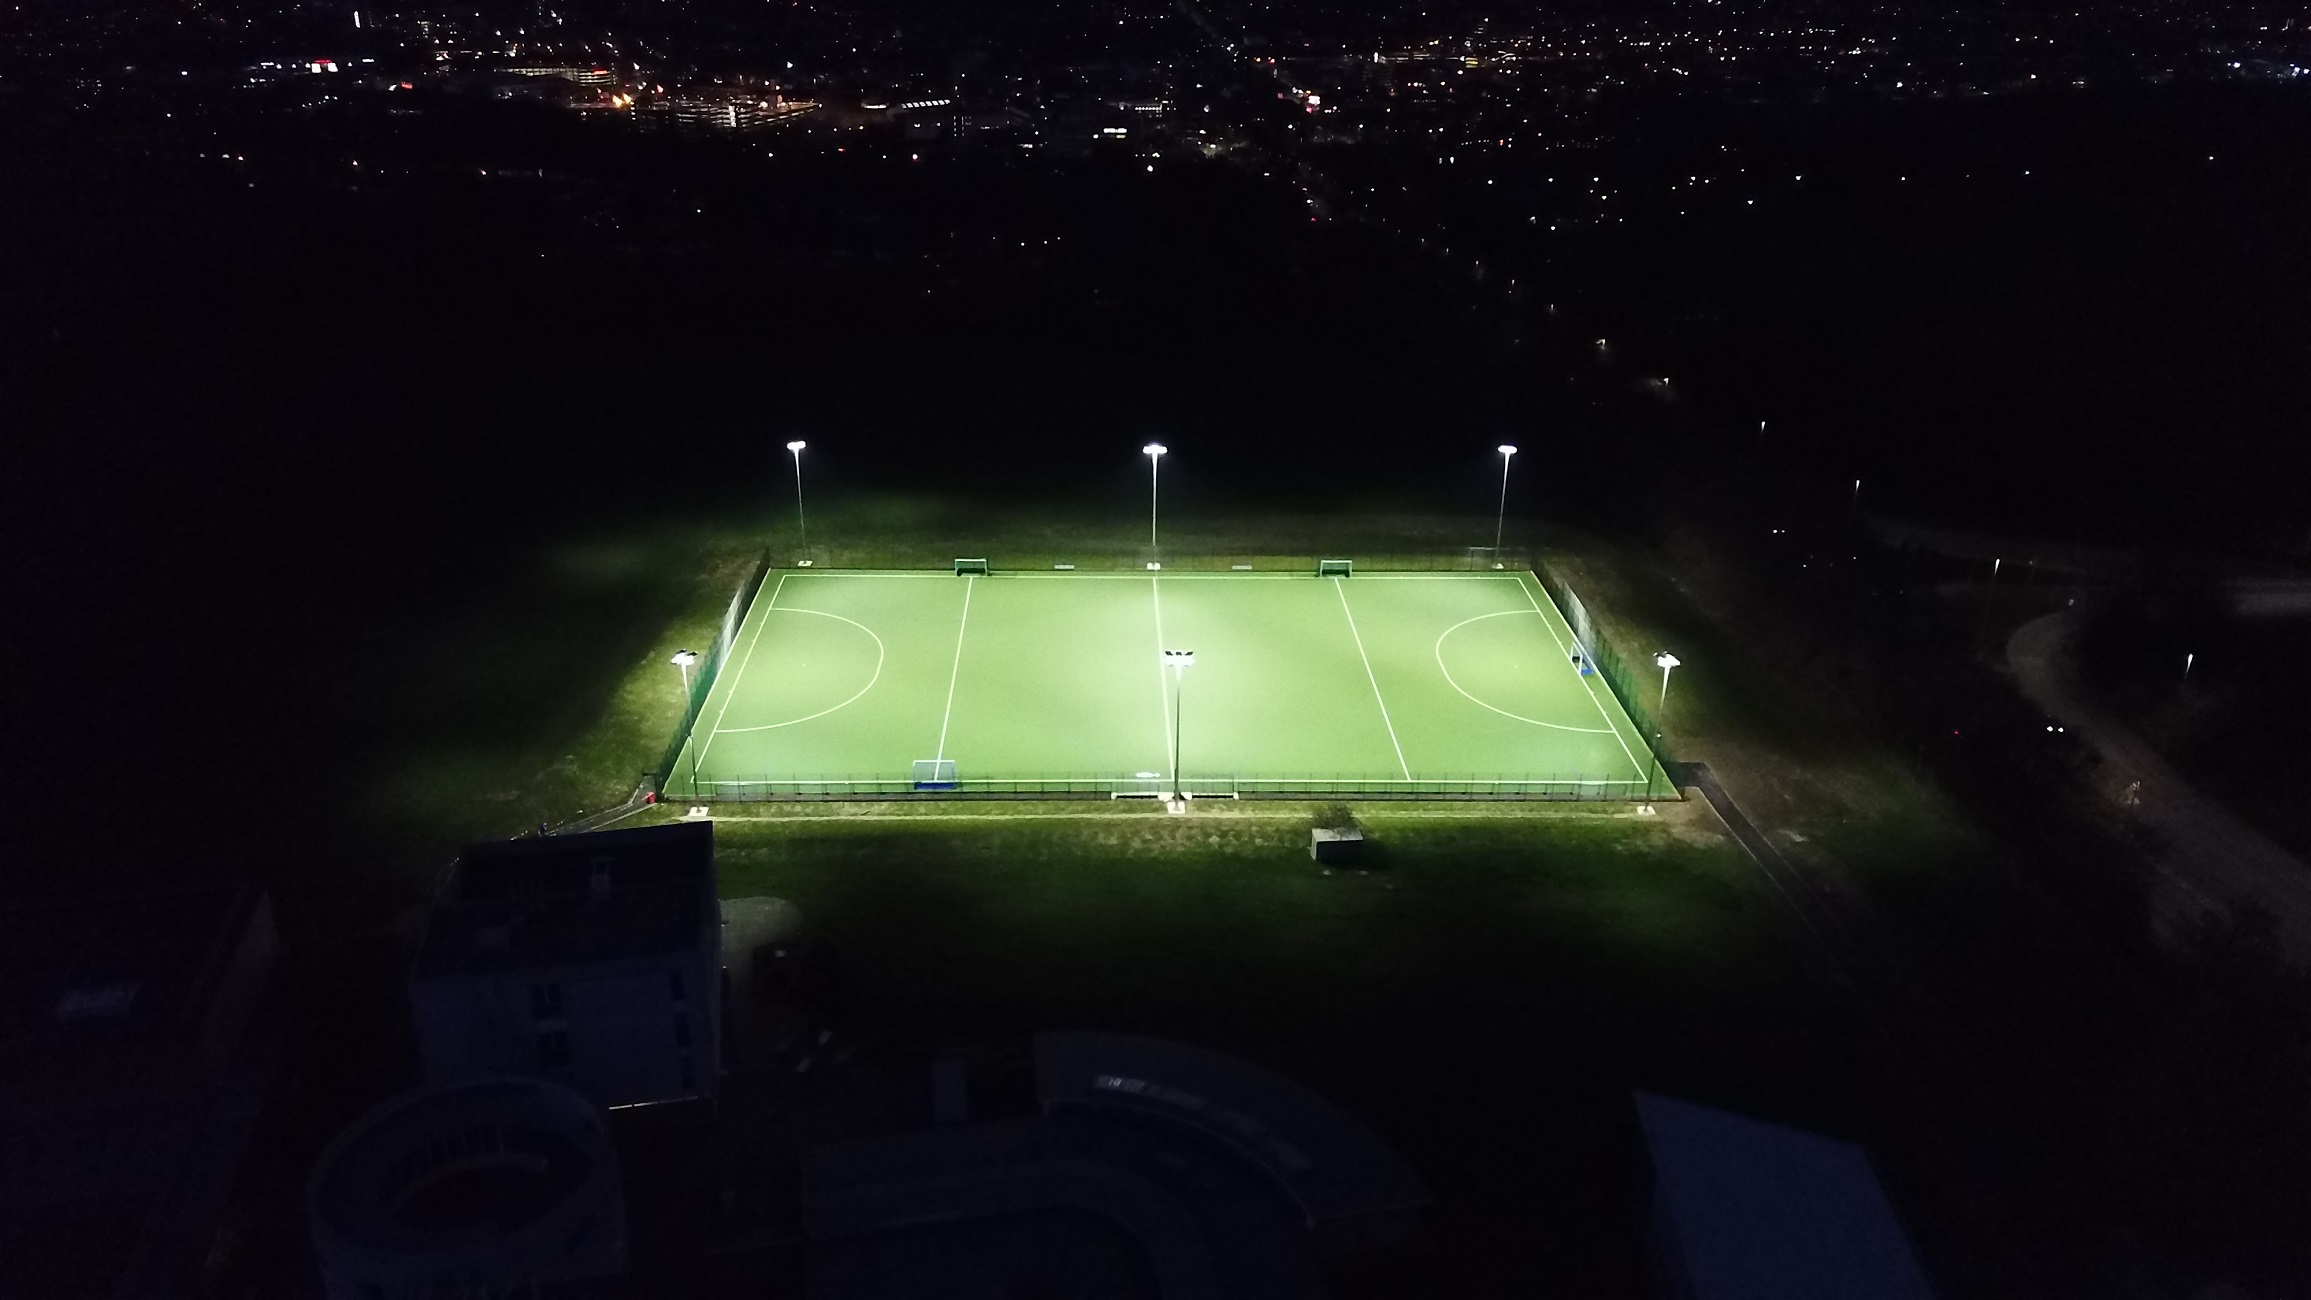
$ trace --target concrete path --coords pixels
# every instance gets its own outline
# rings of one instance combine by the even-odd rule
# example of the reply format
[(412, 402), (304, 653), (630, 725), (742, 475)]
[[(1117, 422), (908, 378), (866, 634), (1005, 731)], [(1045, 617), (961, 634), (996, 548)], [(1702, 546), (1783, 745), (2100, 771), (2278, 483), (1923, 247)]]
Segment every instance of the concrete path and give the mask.
[(2197, 791), (2137, 733), (2097, 703), (2076, 676), (2071, 649), (2076, 621), (2067, 609), (2032, 620), (2015, 631), (2006, 647), (2006, 660), (2024, 696), (2089, 744), (2104, 763), (2105, 775), (2098, 783), (2121, 810), (2153, 835), (2146, 856), (2152, 870), (2152, 919), (2163, 939), (2178, 939), (2194, 923), (2253, 907), (2273, 917), (2283, 949), (2297, 961), (2311, 961), (2311, 869), (2219, 803)]

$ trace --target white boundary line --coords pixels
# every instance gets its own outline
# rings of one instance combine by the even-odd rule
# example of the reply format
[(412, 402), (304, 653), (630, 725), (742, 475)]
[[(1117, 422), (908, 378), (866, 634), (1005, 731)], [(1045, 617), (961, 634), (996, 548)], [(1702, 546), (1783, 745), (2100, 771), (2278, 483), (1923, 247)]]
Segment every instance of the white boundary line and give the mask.
[(1584, 734), (1609, 734), (1613, 728), (1588, 728), (1552, 723), (1525, 717), (1490, 704), (1462, 688), (1450, 672), (1441, 654), (1441, 648), (1446, 638), (1459, 629), (1477, 621), (1513, 615), (1520, 616), (1528, 612), (1539, 614), (1538, 610), (1528, 611), (1506, 610), (1472, 617), (1450, 627), (1440, 634), (1435, 644), (1434, 653), (1439, 669), (1449, 684), (1471, 702), (1505, 717), (1539, 727)]
[(975, 575), (967, 575), (966, 594), (959, 621), (957, 639), (951, 672), (950, 685), (943, 714), (935, 761), (944, 759), (944, 748), (951, 719), (953, 698), (959, 678), (960, 662), (965, 637), (972, 594), (975, 587)]
[(1376, 700), (1405, 778), (1411, 780), (1409, 765), (1403, 753), (1374, 673), (1346, 598), (1344, 580), (1335, 576), (1333, 581), (1343, 609), (1375, 695)]
[[(1316, 791), (1320, 787), (1351, 790), (1382, 785), (1417, 785), (1471, 789), (1483, 787), (1625, 787), (1651, 784), (1643, 780), (1595, 780), (1560, 778), (1515, 779), (1421, 778), (1305, 778), (1251, 778), (1209, 777), (1192, 780), (1227, 782), (1238, 787), (1277, 786)], [(1109, 777), (987, 777), (956, 782), (959, 789), (1013, 786), (1027, 783), (1092, 787), (1105, 783), (1146, 785), (1152, 778), (1115, 776)], [(858, 777), (817, 779), (703, 780), (704, 786), (869, 786), (912, 787), (907, 778)], [(896, 789), (893, 793), (909, 793), (910, 789)]]
[[(1143, 576), (1185, 580), (1263, 580), (1276, 581), (1323, 580), (1313, 574), (1269, 570), (1228, 572), (1201, 570), (1145, 574), (1126, 571), (1056, 571), (1037, 569), (1029, 570), (998, 570), (986, 576), (1005, 580), (1036, 579), (1079, 581), (1106, 580), (1135, 580)], [(814, 569), (783, 571), (784, 575), (799, 578), (868, 578), (909, 579), (952, 578), (953, 574), (937, 570), (864, 570)], [(1414, 581), (1519, 581), (1518, 575), (1484, 572), (1439, 571), (1435, 572), (1381, 572), (1358, 575), (1361, 581), (1409, 580)]]
[(1166, 773), (1177, 779), (1176, 759), (1170, 722), (1171, 704), (1164, 674), (1163, 656), (1166, 647), (1162, 624), (1160, 598), (1160, 576), (1150, 574), (1151, 598), (1154, 615), (1157, 654), (1155, 660), (1159, 686), (1159, 722), (1166, 750)]
[[(693, 772), (703, 768), (714, 737), (720, 733), (720, 725), (751, 661), (751, 656), (760, 639), (763, 627), (768, 622), (768, 614), (776, 608), (776, 602), (785, 582), (783, 573), (763, 611), (763, 618), (757, 623), (736, 675), (731, 680), (714, 725), (710, 728), (705, 741), (700, 745)], [(695, 724), (693, 724), (692, 742), (696, 744)], [(754, 617), (751, 609), (747, 617)]]
[(713, 734), (742, 734), (783, 728), (814, 720), (849, 706), (867, 693), (877, 684), (881, 670), (887, 659), (887, 650), (880, 638), (871, 628), (848, 617), (823, 611), (790, 607), (769, 612), (808, 614), (837, 620), (851, 625), (866, 633), (878, 647), (878, 661), (869, 681), (850, 697), (840, 703), (806, 716), (777, 723), (756, 726), (724, 729), (717, 728)]
[[(1633, 770), (1642, 775), (1646, 766), (1637, 760), (1617, 728), (1613, 727), (1611, 715), (1605, 708), (1585, 675), (1580, 675), (1577, 667), (1572, 666), (1568, 657), (1567, 666), (1575, 672), (1592, 701), (1632, 764)], [(1520, 576), (1519, 585), (1536, 613), (1541, 613), (1544, 622), (1561, 653), (1569, 656), (1570, 651), (1563, 639), (1557, 637), (1555, 627), (1550, 623), (1542, 607), (1533, 594), (1531, 585), (1524, 582)], [(1630, 782), (1630, 784), (1651, 784), (1648, 782)], [(1550, 607), (1554, 608), (1553, 597)], [(1568, 622), (1567, 631), (1571, 630)]]

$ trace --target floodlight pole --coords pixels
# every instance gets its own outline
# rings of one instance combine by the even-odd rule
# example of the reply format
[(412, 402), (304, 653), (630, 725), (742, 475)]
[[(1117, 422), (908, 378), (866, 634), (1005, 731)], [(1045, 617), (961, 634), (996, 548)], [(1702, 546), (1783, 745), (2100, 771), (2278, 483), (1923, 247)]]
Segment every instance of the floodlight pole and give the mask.
[[(688, 675), (690, 667), (698, 662), (699, 657), (694, 651), (684, 648), (672, 656), (672, 661), (681, 673), (683, 685), (683, 706), (686, 724), (690, 721), (691, 694)], [(695, 798), (698, 793), (698, 755), (695, 734), (687, 736), (692, 779), (691, 797)]]
[(802, 473), (800, 465), (800, 453), (808, 445), (802, 440), (792, 440), (785, 445), (793, 456), (796, 490), (798, 525), (800, 535), (801, 549), (807, 553), (807, 520), (804, 508)]
[(1175, 685), (1172, 694), (1173, 711), (1172, 726), (1172, 768), (1173, 800), (1174, 804), (1183, 802), (1181, 750), (1181, 701), (1184, 688), (1184, 672), (1194, 664), (1194, 651), (1166, 649), (1162, 653), (1162, 661), (1174, 670)]
[(1173, 695), (1173, 768), (1174, 800), (1182, 799), (1184, 779), (1182, 773), (1180, 748), (1181, 744), (1180, 727), (1184, 686), (1184, 669), (1175, 668), (1175, 683)]
[(1150, 458), (1151, 478), (1150, 517), (1150, 551), (1157, 549), (1157, 511), (1158, 471), (1161, 457), (1169, 450), (1162, 444), (1152, 442), (1143, 447), (1143, 453)]
[(1495, 559), (1498, 561), (1505, 531), (1505, 500), (1511, 459), (1518, 449), (1513, 445), (1502, 444), (1497, 449), (1503, 458), (1501, 483), (1496, 523)]

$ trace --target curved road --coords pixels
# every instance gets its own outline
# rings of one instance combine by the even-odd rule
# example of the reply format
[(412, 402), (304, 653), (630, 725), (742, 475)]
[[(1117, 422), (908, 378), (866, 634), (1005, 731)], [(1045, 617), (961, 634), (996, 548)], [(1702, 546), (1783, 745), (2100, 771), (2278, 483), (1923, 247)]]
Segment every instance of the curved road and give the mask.
[(2252, 907), (2272, 916), (2282, 948), (2297, 961), (2311, 960), (2311, 868), (2215, 801), (2199, 792), (2129, 726), (2099, 706), (2076, 677), (2070, 652), (2075, 623), (2068, 610), (2039, 617), (2017, 628), (2006, 646), (2006, 660), (2025, 696), (2092, 746), (2106, 767), (2105, 792), (2156, 837), (2146, 856), (2153, 871), (2152, 914), (2164, 938), (2178, 938), (2192, 922)]

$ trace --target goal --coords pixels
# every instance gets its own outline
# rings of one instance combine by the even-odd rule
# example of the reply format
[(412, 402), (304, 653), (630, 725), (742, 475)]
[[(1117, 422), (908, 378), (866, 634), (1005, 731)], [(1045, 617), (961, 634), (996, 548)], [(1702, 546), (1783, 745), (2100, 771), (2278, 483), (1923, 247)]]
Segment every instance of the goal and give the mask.
[(1319, 559), (1317, 572), (1319, 577), (1331, 576), (1346, 577), (1353, 575), (1353, 560), (1344, 558), (1336, 559)]
[(988, 560), (984, 557), (974, 558), (966, 558), (958, 557), (953, 560), (954, 573), (958, 576), (970, 574), (984, 576), (990, 572)]
[(926, 760), (913, 760), (912, 765), (912, 784), (916, 790), (952, 790), (957, 786), (956, 761), (951, 759), (935, 758)]

